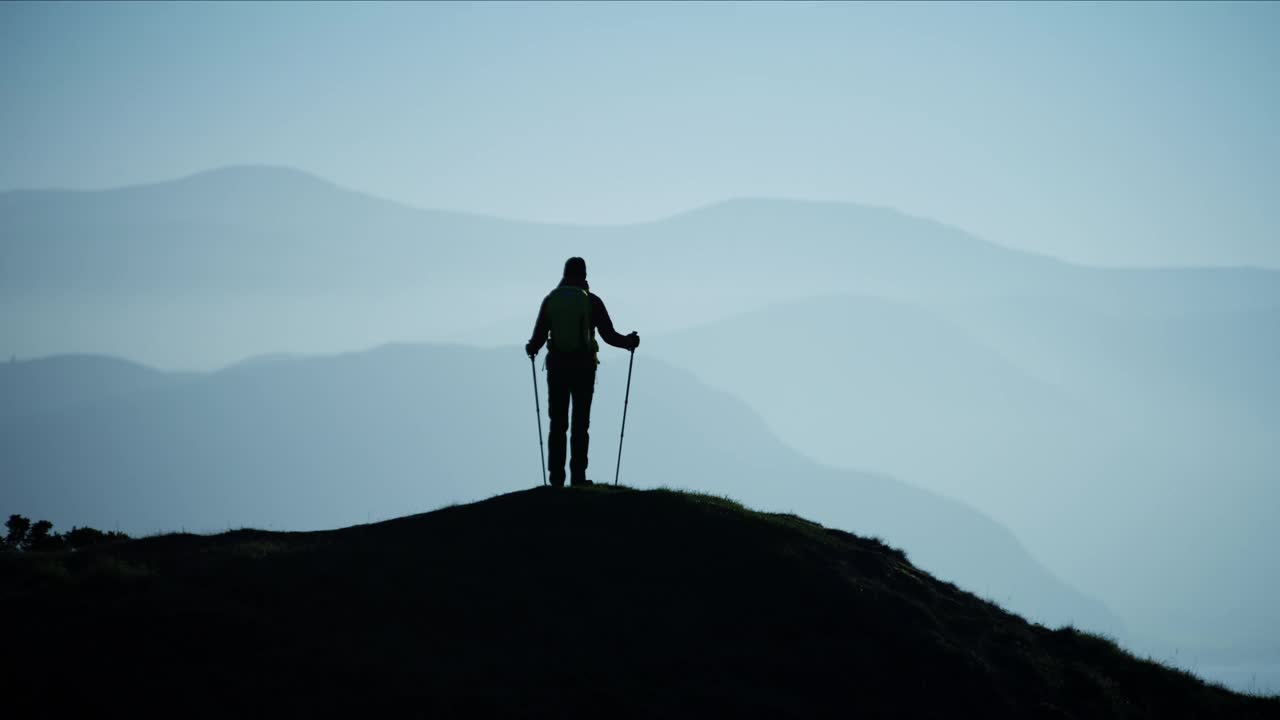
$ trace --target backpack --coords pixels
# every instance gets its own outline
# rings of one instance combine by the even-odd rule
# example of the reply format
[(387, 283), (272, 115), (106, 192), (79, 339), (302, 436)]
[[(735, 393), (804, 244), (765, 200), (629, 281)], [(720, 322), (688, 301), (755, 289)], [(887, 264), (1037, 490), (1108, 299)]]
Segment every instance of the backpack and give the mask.
[(592, 305), (588, 291), (570, 286), (560, 286), (551, 292), (544, 301), (549, 322), (550, 336), (549, 347), (552, 352), (559, 353), (598, 352), (598, 344), (595, 338), (595, 331), (591, 321), (591, 311)]

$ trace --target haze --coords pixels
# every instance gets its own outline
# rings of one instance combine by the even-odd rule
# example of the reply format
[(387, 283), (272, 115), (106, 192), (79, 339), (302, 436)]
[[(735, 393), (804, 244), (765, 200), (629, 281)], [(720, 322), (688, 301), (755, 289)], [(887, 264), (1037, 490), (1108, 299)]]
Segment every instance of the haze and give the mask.
[(1280, 266), (1275, 191), (1280, 182), (1280, 85), (1276, 76), (1280, 9), (1271, 3), (1083, 4), (578, 4), (124, 4), (5, 3), (0, 9), (0, 188), (98, 188), (169, 179), (227, 164), (276, 164), (304, 169), (364, 191), (416, 205), (551, 222), (618, 223), (650, 220), (738, 195), (850, 201), (898, 208), (955, 225), (993, 241), (1078, 261), (1125, 265), (1212, 264)]
[[(580, 254), (621, 331), (641, 331), (622, 481), (641, 487), (668, 485), (726, 494), (756, 507), (794, 513), (904, 548), (925, 569), (1047, 625), (1076, 624), (1242, 689), (1280, 691), (1280, 568), (1274, 563), (1280, 490), (1280, 253), (1275, 192), (1280, 176), (1280, 11), (1275, 4), (358, 4), (3, 4), (0, 14), (0, 355), (0, 511), (127, 531), (331, 528), (480, 498), (540, 482), (528, 363), (519, 349), (566, 256)], [(626, 354), (605, 348), (593, 422), (592, 475), (612, 471)]]

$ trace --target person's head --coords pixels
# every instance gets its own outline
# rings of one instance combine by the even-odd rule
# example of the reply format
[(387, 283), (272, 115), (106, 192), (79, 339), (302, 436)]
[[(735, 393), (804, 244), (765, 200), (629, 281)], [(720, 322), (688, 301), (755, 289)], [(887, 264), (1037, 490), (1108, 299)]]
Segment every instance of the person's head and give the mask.
[(565, 262), (563, 276), (566, 280), (575, 280), (579, 281), (587, 279), (586, 264), (583, 258), (574, 256), (570, 258)]

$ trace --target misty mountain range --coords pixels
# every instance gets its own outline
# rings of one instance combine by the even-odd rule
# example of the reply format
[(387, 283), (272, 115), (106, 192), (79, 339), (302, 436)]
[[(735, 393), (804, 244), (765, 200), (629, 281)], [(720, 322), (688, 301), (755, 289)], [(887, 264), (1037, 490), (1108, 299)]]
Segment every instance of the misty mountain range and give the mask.
[(412, 208), (347, 190), (299, 171), (243, 166), (204, 173), (173, 182), (104, 191), (17, 191), (0, 194), (0, 292), (10, 301), (35, 297), (196, 298), (226, 295), (328, 297), (336, 295), (395, 296), (466, 302), (481, 322), (509, 318), (515, 301), (544, 290), (559, 265), (551, 259), (589, 248), (593, 279), (607, 283), (613, 295), (630, 298), (640, 323), (651, 330), (687, 326), (782, 300), (851, 292), (901, 299), (952, 302), (962, 298), (1047, 297), (1091, 308), (1155, 313), (1272, 309), (1280, 304), (1280, 272), (1246, 269), (1117, 270), (1082, 267), (996, 246), (944, 225), (881, 208), (844, 204), (770, 200), (734, 200), (647, 224), (610, 227), (566, 226), (513, 222), (472, 215)]
[[(824, 463), (880, 469), (977, 506), (1008, 526), (1050, 565), (1090, 592), (1107, 594), (1121, 606), (1150, 609), (1195, 599), (1206, 607), (1230, 605), (1261, 623), (1280, 577), (1257, 578), (1269, 549), (1280, 542), (1272, 514), (1280, 497), (1267, 481), (1280, 461), (1275, 409), (1280, 397), (1273, 367), (1280, 367), (1280, 324), (1257, 326), (1252, 335), (1220, 322), (1151, 323), (1142, 331), (1121, 334), (1098, 322), (1098, 338), (1086, 340), (1067, 322), (1058, 333), (1039, 325), (995, 327), (996, 312), (965, 314), (954, 308), (931, 313), (916, 306), (868, 298), (842, 297), (790, 303), (661, 338), (651, 352), (691, 369), (709, 383), (745, 399), (783, 440)], [(1065, 368), (1058, 373), (1015, 352), (1017, 343), (1059, 350), (1051, 360)], [(769, 341), (740, 353), (734, 340), (766, 327)], [(805, 371), (785, 374), (775, 382), (762, 381), (793, 361), (799, 351)], [(1268, 591), (1251, 600), (1235, 597), (1232, 588), (1259, 584)], [(1204, 523), (1209, 515), (1230, 522), (1212, 522), (1213, 532), (1187, 532), (1188, 522)], [(992, 322), (986, 335), (968, 328)], [(1032, 341), (1037, 331), (1056, 338)]]
[[(206, 531), (245, 526), (305, 530), (343, 526), (478, 499), (540, 483), (532, 403), (513, 402), (513, 398), (531, 400), (519, 353), (445, 346), (390, 346), (359, 354), (253, 363), (206, 375), (151, 372), (146, 382), (118, 380), (119, 361), (107, 358), (56, 358), (0, 366), (0, 382), (10, 391), (14, 375), (82, 383), (79, 403), (57, 398), (1, 425), (0, 474), (31, 479), (6, 488), (2, 504), (79, 523), (117, 523), (131, 532), (180, 529)], [(1052, 626), (1074, 623), (1116, 634), (1120, 624), (1101, 604), (1063, 585), (1036, 563), (1007, 531), (971, 508), (885, 477), (818, 466), (777, 442), (740, 402), (702, 386), (686, 373), (651, 360), (642, 364), (646, 392), (631, 408), (624, 477), (630, 486), (694, 488), (738, 497), (749, 504), (804, 512), (833, 523), (897, 539), (921, 565)], [(603, 393), (594, 415), (594, 477), (607, 483), (618, 441), (607, 432), (621, 412), (620, 399)], [(621, 363), (606, 364), (598, 383), (617, 386)], [(82, 379), (92, 374), (101, 380), (96, 388)]]
[[(1273, 483), (1280, 447), (1280, 272), (1247, 268), (1111, 269), (1084, 267), (993, 245), (951, 227), (877, 207), (778, 200), (735, 200), (645, 224), (613, 227), (557, 226), (417, 209), (349, 191), (304, 173), (280, 168), (228, 168), (168, 183), (98, 192), (29, 191), (0, 193), (0, 321), (12, 355), (103, 353), (168, 368), (214, 368), (266, 353), (330, 354), (401, 342), (463, 341), (499, 349), (396, 348), (324, 358), (279, 358), (207, 374), (160, 373), (93, 357), (15, 363), (3, 369), (6, 478), (1, 503), (75, 496), (86, 467), (98, 467), (96, 491), (59, 508), (58, 523), (108, 524), (93, 512), (112, 496), (140, 498), (165, 483), (209, 530), (231, 523), (317, 527), (403, 513), (510, 489), (513, 473), (531, 474), (534, 433), (528, 374), (518, 349), (565, 256), (580, 254), (620, 329), (644, 333), (632, 409), (638, 434), (648, 420), (664, 428), (647, 451), (629, 423), (623, 482), (684, 484), (862, 532), (882, 533), (927, 568), (1034, 617), (1107, 617), (1073, 595), (1028, 570), (984, 578), (1001, 567), (942, 528), (989, 525), (991, 554), (1013, 557), (1020, 541), (1049, 571), (1114, 608), (1129, 629), (1155, 646), (1280, 653), (1280, 571), (1270, 559), (1280, 495)], [(622, 382), (607, 348), (595, 419), (594, 468), (606, 465)], [(166, 528), (180, 515), (141, 502), (120, 516)], [(440, 395), (434, 371), (468, 384), (478, 404)], [(315, 481), (310, 509), (270, 483), (306, 482)], [(867, 503), (879, 487), (919, 498)], [(254, 487), (266, 495), (250, 509), (233, 502)], [(355, 496), (346, 472), (378, 484)], [(463, 450), (507, 433), (495, 452)], [(329, 389), (348, 394), (315, 407)], [(90, 401), (94, 382), (113, 391)], [(404, 355), (394, 372), (378, 364)], [(380, 386), (384, 374), (408, 390)]]

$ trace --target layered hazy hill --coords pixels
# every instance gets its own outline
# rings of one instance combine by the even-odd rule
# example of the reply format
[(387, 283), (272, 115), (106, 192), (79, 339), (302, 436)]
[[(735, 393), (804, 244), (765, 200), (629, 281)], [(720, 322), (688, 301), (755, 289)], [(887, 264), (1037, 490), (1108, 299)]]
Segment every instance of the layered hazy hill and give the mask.
[[(750, 511), (730, 501), (705, 495), (609, 488), (534, 489), (424, 514), (326, 532), (286, 533), (241, 530), (213, 536), (165, 535), (72, 553), (0, 554), (0, 580), (6, 589), (5, 638), (25, 652), (9, 672), (8, 706), (61, 715), (77, 710), (151, 715), (188, 705), (187, 714), (214, 717), (234, 713), (345, 716), (370, 713), (440, 717), (843, 717), (1274, 718), (1280, 700), (1238, 695), (1128, 654), (1106, 640), (1070, 629), (1046, 630), (926, 573), (886, 544), (791, 516)], [(48, 668), (109, 657), (76, 679), (76, 693), (60, 692), (68, 680)], [(148, 684), (141, 692), (120, 692), (141, 678)]]
[(182, 373), (163, 372), (126, 360), (97, 356), (76, 355), (46, 358), (38, 361), (11, 362), (0, 369), (0, 398), (4, 398), (0, 410), (0, 422), (53, 411), (73, 409), (90, 401), (102, 400), (179, 381), (188, 376)]
[(159, 184), (102, 191), (19, 191), (0, 194), (0, 231), (5, 239), (0, 284), (6, 293), (64, 291), (142, 293), (153, 291), (384, 292), (392, 289), (475, 285), (470, 273), (488, 272), (488, 285), (544, 286), (547, 280), (528, 277), (539, 266), (557, 267), (545, 258), (576, 248), (592, 252), (594, 265), (617, 281), (636, 273), (645, 287), (679, 288), (699, 298), (728, 279), (755, 283), (752, 296), (758, 300), (855, 289), (895, 297), (1047, 294), (1105, 304), (1123, 301), (1153, 310), (1270, 307), (1280, 304), (1277, 273), (1243, 269), (1185, 270), (1102, 270), (1075, 266), (993, 245), (945, 225), (871, 206), (760, 199), (734, 200), (652, 223), (614, 227), (560, 226), (511, 222), (472, 215), (413, 208), (350, 191), (299, 171), (269, 167), (233, 167)]
[[(1045, 296), (1093, 308), (1122, 307), (1147, 313), (1272, 308), (1280, 304), (1280, 274), (1247, 269), (1107, 270), (1080, 267), (999, 247), (938, 223), (875, 207), (776, 200), (736, 200), (646, 224), (617, 227), (574, 227), (510, 222), (477, 216), (412, 208), (352, 192), (304, 173), (278, 168), (237, 166), (168, 183), (95, 192), (29, 191), (0, 193), (0, 293), (6, 300), (5, 322), (18, 327), (11, 354), (103, 351), (167, 365), (211, 367), (263, 352), (356, 349), (390, 339), (428, 338), (531, 314), (527, 307), (555, 280), (565, 255), (588, 254), (594, 283), (611, 289), (618, 311), (649, 330), (685, 327), (783, 300), (850, 292), (945, 302), (963, 298)], [(159, 333), (170, 340), (167, 347), (150, 340)]]
[[(209, 172), (166, 183), (96, 192), (24, 191), (0, 194), (0, 223), (5, 239), (1, 284), (8, 293), (70, 292), (136, 294), (252, 291), (300, 293), (346, 291), (385, 291), (445, 282), (455, 269), (494, 251), (520, 250), (518, 225), (488, 218), (411, 208), (346, 190), (311, 175), (283, 168), (239, 167)], [(498, 245), (486, 248), (475, 245), (493, 241)]]
[[(80, 403), (58, 402), (0, 424), (0, 474), (15, 481), (0, 488), (0, 506), (71, 524), (117, 527), (130, 532), (251, 526), (296, 530), (330, 528), (541, 484), (532, 392), (527, 363), (518, 350), (483, 350), (443, 346), (395, 346), (353, 355), (249, 363), (212, 374), (175, 377), (159, 373), (132, 392), (84, 385)], [(735, 495), (751, 503), (793, 510), (841, 527), (894, 539), (924, 567), (1040, 621), (1121, 633), (1122, 627), (1101, 604), (1064, 585), (1035, 562), (1007, 530), (967, 506), (884, 476), (817, 466), (775, 440), (755, 415), (733, 398), (707, 389), (685, 372), (643, 359), (630, 410), (622, 478), (636, 485), (662, 485)], [(603, 365), (594, 419), (592, 476), (612, 481), (625, 368), (621, 360)], [(77, 376), (80, 370), (57, 358), (0, 366), (0, 379), (17, 373)], [(110, 368), (117, 362), (103, 357), (95, 362)]]
[(824, 463), (880, 469), (981, 508), (1015, 531), (1037, 555), (1079, 585), (1108, 599), (1149, 634), (1165, 634), (1191, 644), (1224, 638), (1269, 648), (1280, 639), (1255, 634), (1280, 622), (1270, 598), (1280, 591), (1280, 572), (1272, 570), (1266, 556), (1280, 540), (1273, 518), (1280, 496), (1270, 479), (1280, 464), (1280, 375), (1280, 317), (1274, 310), (1222, 311), (1147, 316), (1121, 309), (1111, 314), (1046, 299), (960, 301), (932, 306), (860, 296), (836, 296), (786, 303), (663, 337), (650, 345), (651, 352), (694, 371), (700, 378), (747, 401), (785, 442)]

